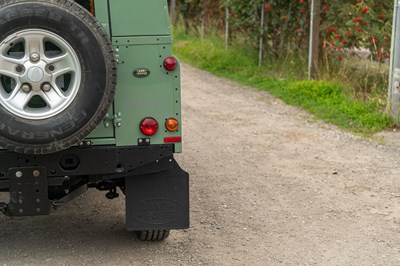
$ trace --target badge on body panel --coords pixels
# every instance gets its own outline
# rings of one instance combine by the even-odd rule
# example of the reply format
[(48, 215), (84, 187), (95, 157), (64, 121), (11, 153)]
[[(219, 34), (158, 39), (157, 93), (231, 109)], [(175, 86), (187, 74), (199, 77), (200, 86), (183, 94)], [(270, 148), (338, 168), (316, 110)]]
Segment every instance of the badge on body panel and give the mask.
[(135, 77), (142, 78), (148, 77), (150, 74), (150, 70), (146, 68), (138, 68), (133, 71), (133, 74)]

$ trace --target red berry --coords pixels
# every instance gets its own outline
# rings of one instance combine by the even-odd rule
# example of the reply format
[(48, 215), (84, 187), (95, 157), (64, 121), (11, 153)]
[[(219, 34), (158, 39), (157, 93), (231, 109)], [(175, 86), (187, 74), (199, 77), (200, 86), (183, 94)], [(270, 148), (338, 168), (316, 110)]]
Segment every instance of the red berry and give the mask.
[(271, 5), (268, 3), (265, 4), (265, 9), (267, 12), (271, 11)]
[(353, 20), (356, 22), (360, 22), (359, 23), (363, 21), (363, 19), (359, 17), (357, 17)]
[(338, 60), (341, 61), (345, 58), (342, 56), (338, 56)]
[(369, 9), (368, 7), (365, 7), (361, 9), (362, 14), (363, 13), (367, 13)]

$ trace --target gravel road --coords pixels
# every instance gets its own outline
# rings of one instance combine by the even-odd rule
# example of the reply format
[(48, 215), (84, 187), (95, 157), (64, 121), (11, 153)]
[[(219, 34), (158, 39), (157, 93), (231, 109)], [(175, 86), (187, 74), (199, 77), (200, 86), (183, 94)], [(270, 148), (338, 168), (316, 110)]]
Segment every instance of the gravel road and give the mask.
[(166, 242), (153, 244), (139, 242), (134, 235), (124, 231), (124, 202), (122, 198), (112, 201), (106, 200), (102, 192), (91, 191), (50, 216), (30, 218), (14, 218), (0, 217), (0, 265), (252, 265), (400, 265), (400, 134), (384, 132), (372, 140), (363, 139), (343, 132), (332, 126), (314, 120), (312, 116), (294, 107), (288, 106), (268, 94), (246, 88), (183, 64), (184, 142), (184, 153), (177, 156), (181, 166), (191, 174), (191, 229), (182, 231), (174, 231)]

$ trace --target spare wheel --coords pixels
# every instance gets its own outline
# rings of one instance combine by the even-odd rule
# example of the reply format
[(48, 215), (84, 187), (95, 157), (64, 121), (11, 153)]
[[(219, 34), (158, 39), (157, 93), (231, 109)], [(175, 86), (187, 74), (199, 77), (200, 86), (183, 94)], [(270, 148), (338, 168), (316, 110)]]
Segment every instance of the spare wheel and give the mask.
[(0, 0), (0, 146), (11, 151), (30, 154), (45, 154), (60, 151), (78, 143), (95, 129), (107, 112), (113, 100), (116, 80), (116, 63), (110, 40), (99, 22), (81, 6), (72, 1), (41, 0), (31, 1), (22, 0), (6, 1)]

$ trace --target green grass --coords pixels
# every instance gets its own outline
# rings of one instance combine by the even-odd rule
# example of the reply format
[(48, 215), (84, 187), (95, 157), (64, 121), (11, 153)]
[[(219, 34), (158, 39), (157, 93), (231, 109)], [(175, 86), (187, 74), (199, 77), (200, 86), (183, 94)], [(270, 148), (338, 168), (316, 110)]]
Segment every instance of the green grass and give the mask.
[(294, 60), (276, 61), (259, 68), (256, 61), (257, 55), (252, 49), (241, 46), (231, 47), (227, 52), (223, 46), (223, 41), (217, 37), (213, 37), (200, 41), (196, 36), (187, 36), (179, 32), (175, 32), (174, 53), (182, 60), (201, 69), (206, 70), (221, 77), (225, 77), (243, 84), (267, 91), (289, 104), (301, 107), (310, 112), (320, 119), (356, 133), (369, 135), (394, 126), (393, 120), (383, 112), (385, 107), (375, 99), (362, 100), (354, 98), (346, 86), (337, 82), (319, 81), (305, 81), (301, 80), (305, 75), (304, 70), (304, 60)]

